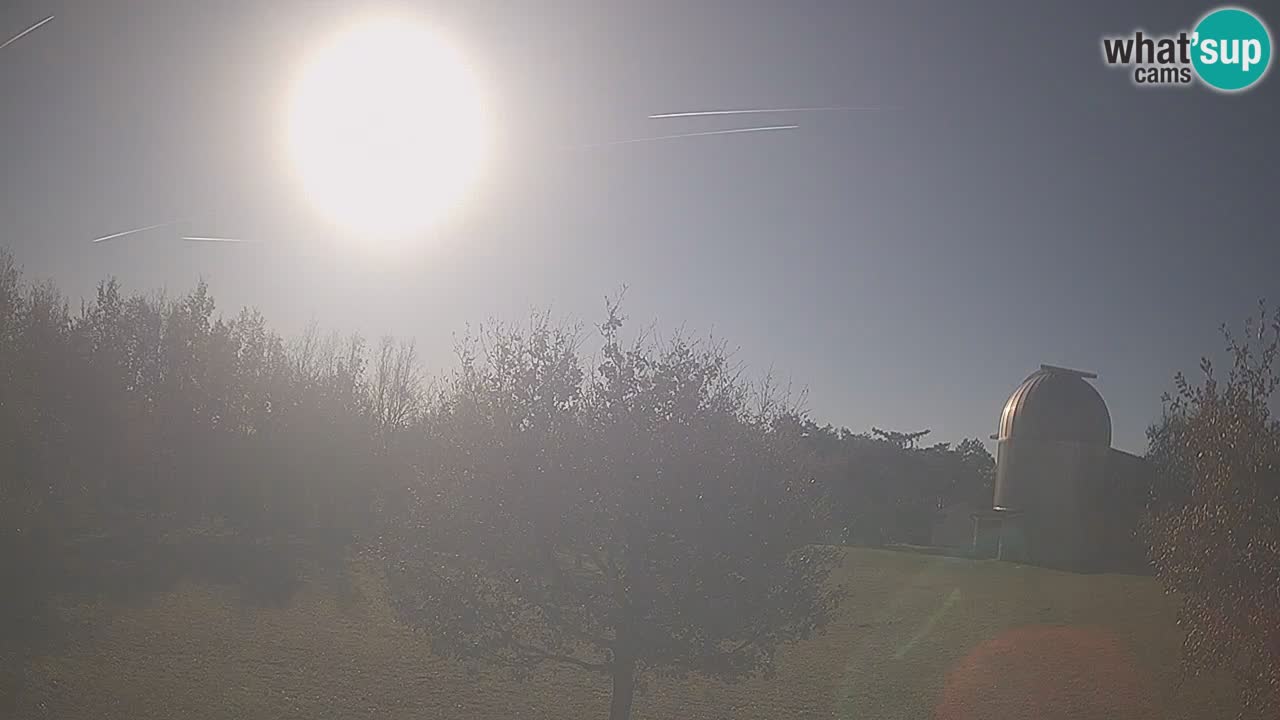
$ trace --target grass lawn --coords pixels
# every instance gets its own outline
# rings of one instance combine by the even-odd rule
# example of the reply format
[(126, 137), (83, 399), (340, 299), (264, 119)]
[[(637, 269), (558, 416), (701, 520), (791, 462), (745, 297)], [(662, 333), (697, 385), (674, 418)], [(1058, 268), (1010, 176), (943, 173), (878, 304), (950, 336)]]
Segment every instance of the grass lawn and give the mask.
[[(635, 719), (839, 718), (862, 719), (1145, 718), (1225, 718), (1234, 713), (1229, 686), (1201, 680), (1176, 688), (1180, 635), (1175, 624), (1175, 608), (1152, 579), (1118, 575), (1076, 575), (992, 561), (974, 561), (905, 552), (849, 549), (838, 579), (852, 590), (839, 619), (823, 636), (785, 649), (775, 675), (730, 686), (696, 679), (651, 681), (636, 700)], [(548, 669), (523, 682), (431, 658), (425, 641), (393, 623), (374, 582), (365, 582), (363, 600), (343, 602), (332, 593), (303, 592), (288, 609), (247, 609), (231, 591), (189, 585), (141, 607), (115, 611), (78, 609), (88, 620), (70, 647), (33, 663), (20, 704), (20, 717), (78, 720), (332, 719), (521, 718), (571, 719), (607, 717), (608, 685), (601, 679), (568, 669)]]

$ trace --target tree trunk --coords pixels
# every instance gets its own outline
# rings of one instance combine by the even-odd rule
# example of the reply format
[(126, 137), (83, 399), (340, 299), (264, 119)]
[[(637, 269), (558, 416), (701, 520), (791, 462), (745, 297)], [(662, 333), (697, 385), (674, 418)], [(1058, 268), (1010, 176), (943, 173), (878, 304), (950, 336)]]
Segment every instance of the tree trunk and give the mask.
[(615, 659), (611, 673), (612, 681), (612, 689), (609, 720), (629, 720), (635, 688), (635, 661), (628, 659)]

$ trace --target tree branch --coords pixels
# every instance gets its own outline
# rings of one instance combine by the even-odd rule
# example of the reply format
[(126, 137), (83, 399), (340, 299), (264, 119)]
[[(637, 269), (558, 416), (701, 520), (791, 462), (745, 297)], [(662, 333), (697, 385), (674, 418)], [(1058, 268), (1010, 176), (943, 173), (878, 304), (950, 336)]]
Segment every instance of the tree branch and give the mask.
[[(552, 582), (581, 602), (589, 618), (593, 615), (590, 605), (593, 599), (585, 590), (569, 580), (566, 573), (560, 566), (558, 558), (553, 548), (549, 545), (544, 548), (545, 561), (549, 568)], [(574, 637), (601, 649), (610, 649), (613, 643), (607, 638), (597, 636), (563, 621), (562, 615), (554, 603), (545, 603), (534, 601), (546, 617), (555, 619), (556, 624)]]
[(522, 653), (521, 659), (535, 662), (550, 661), (566, 664), (590, 671), (604, 673), (611, 669), (608, 663), (594, 663), (570, 656), (551, 652), (519, 642), (513, 641), (511, 646)]
[(766, 627), (759, 627), (755, 633), (750, 637), (740, 642), (727, 653), (728, 656), (734, 656), (744, 650), (760, 641), (767, 633)]

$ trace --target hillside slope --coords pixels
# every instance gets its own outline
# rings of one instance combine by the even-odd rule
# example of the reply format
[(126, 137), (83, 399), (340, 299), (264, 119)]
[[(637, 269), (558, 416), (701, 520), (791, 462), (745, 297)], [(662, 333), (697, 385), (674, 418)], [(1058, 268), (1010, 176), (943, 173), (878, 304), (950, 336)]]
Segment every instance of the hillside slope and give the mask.
[[(1231, 715), (1229, 688), (1199, 682), (1175, 691), (1179, 639), (1173, 605), (1152, 579), (1119, 575), (1081, 576), (991, 561), (972, 561), (903, 552), (849, 549), (838, 579), (852, 590), (839, 620), (822, 636), (785, 650), (775, 676), (729, 686), (691, 679), (653, 679), (636, 701), (635, 718), (835, 718), (864, 719), (983, 718), (1219, 718)], [(289, 609), (247, 609), (228, 591), (188, 585), (141, 608), (113, 611), (77, 609), (89, 621), (70, 648), (33, 664), (21, 702), (21, 717), (68, 720), (277, 719), (336, 720), (450, 718), (599, 718), (607, 713), (607, 684), (567, 668), (548, 670), (522, 682), (432, 659), (423, 639), (392, 623), (374, 581), (366, 581), (362, 600), (340, 602), (332, 593), (304, 592)]]

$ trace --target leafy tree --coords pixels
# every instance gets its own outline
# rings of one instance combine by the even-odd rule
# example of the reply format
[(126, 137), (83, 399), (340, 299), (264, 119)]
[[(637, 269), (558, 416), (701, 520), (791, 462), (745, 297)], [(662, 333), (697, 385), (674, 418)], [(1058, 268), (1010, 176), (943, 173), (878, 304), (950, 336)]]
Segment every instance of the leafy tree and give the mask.
[(980, 439), (970, 438), (961, 441), (958, 445), (939, 444), (926, 449), (935, 453), (937, 458), (936, 463), (940, 480), (939, 501), (940, 508), (961, 502), (978, 507), (990, 507), (994, 493), (995, 461)]
[(962, 501), (979, 507), (992, 501), (994, 461), (980, 440), (968, 439), (955, 446), (944, 442), (921, 448), (918, 442), (930, 431), (902, 432), (874, 428), (870, 434), (855, 434), (845, 429), (821, 428), (811, 424), (806, 430), (806, 441), (822, 463), (821, 477), (832, 501), (838, 535), (843, 542), (878, 546), (888, 543), (929, 543), (940, 510)]
[(558, 663), (608, 677), (612, 684), (610, 720), (629, 718), (637, 681), (648, 675), (695, 673), (731, 679), (769, 668), (778, 645), (816, 632), (830, 620), (841, 592), (826, 581), (838, 558), (834, 550), (809, 544), (818, 535), (818, 490), (799, 450), (802, 421), (778, 409), (754, 412), (751, 395), (722, 348), (685, 341), (621, 343), (618, 309), (611, 304), (599, 363), (586, 369), (579, 359), (580, 333), (538, 315), (527, 330), (497, 325), (461, 345), (462, 369), (442, 388), (427, 419), (420, 475), (383, 539), (395, 604), (403, 619), (430, 632), (437, 652), (526, 670), (541, 663)]
[(1165, 396), (1164, 416), (1149, 431), (1149, 458), (1157, 472), (1146, 531), (1157, 576), (1182, 602), (1181, 623), (1187, 632), (1183, 654), (1184, 670), (1193, 675), (1215, 668), (1231, 668), (1242, 685), (1245, 711), (1260, 717), (1275, 717), (1280, 710), (1280, 552), (1280, 424), (1269, 409), (1280, 380), (1276, 365), (1280, 344), (1280, 316), (1262, 307), (1258, 316), (1245, 323), (1243, 337), (1223, 328), (1231, 369), (1221, 378), (1208, 358), (1201, 361), (1202, 379), (1197, 385), (1178, 373), (1173, 394)]

